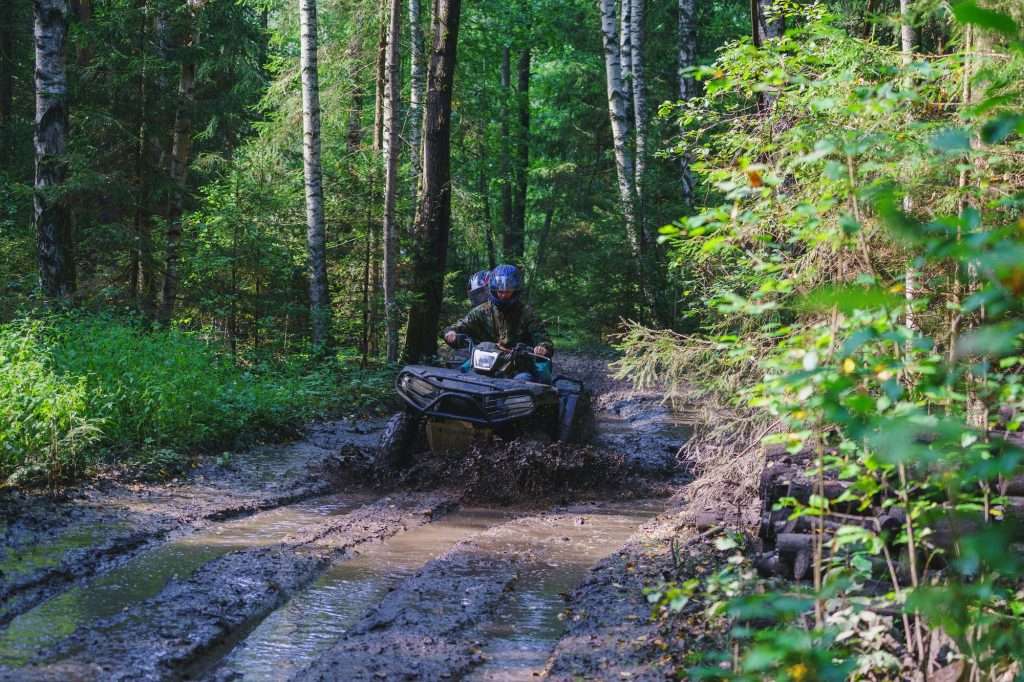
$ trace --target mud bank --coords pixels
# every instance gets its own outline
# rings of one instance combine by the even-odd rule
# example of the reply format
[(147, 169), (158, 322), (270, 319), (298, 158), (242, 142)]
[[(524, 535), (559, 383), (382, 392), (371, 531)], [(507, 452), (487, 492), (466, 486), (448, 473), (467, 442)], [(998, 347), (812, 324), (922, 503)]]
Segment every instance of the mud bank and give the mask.
[(207, 527), (212, 523), (282, 506), (330, 492), (336, 485), (344, 449), (372, 446), (380, 423), (339, 421), (312, 426), (304, 440), (286, 446), (267, 446), (225, 458), (208, 458), (185, 479), (165, 484), (134, 484), (105, 480), (52, 494), (11, 491), (0, 492), (0, 627), (13, 618), (75, 582), (114, 568), (161, 542)]

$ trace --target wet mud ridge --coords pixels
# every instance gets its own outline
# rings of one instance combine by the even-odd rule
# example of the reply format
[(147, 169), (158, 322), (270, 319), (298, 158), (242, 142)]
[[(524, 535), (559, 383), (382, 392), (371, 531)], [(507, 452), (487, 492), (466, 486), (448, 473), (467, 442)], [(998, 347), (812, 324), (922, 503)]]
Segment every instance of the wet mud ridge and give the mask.
[(657, 648), (643, 644), (648, 610), (641, 587), (657, 579), (672, 554), (667, 538), (678, 533), (677, 517), (665, 499), (683, 483), (674, 457), (688, 430), (656, 394), (638, 394), (609, 377), (606, 361), (586, 357), (564, 358), (562, 372), (582, 378), (595, 392), (596, 432), (589, 446), (492, 443), (458, 460), (424, 459), (401, 476), (382, 479), (366, 467), (383, 421), (330, 423), (312, 427), (304, 441), (211, 460), (182, 480), (161, 486), (110, 482), (49, 497), (15, 494), (1, 501), (0, 588), (0, 680), (212, 680), (421, 679), (430, 680), (609, 679), (654, 674)]

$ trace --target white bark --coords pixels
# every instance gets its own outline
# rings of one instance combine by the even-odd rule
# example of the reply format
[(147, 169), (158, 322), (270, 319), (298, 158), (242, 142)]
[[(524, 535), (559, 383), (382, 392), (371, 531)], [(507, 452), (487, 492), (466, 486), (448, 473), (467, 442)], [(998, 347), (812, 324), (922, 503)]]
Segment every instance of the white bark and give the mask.
[[(619, 0), (619, 53), (621, 69), (621, 78), (627, 89), (631, 89), (633, 73), (632, 66), (632, 59), (633, 51), (631, 41), (632, 37), (631, 28), (631, 0)], [(630, 97), (626, 103), (627, 135), (631, 132), (632, 116), (632, 98)]]
[[(913, 54), (916, 38), (914, 29), (909, 20), (909, 11), (911, 0), (900, 0), (901, 26), (901, 54), (903, 65), (909, 65), (913, 60)], [(912, 263), (907, 266), (905, 276), (904, 291), (906, 304), (905, 313), (905, 322), (908, 329), (916, 331), (918, 326), (914, 313), (913, 307), (916, 296), (918, 274)], [(908, 214), (913, 211), (913, 199), (909, 193), (903, 197), (903, 210)]]
[(643, 53), (645, 38), (644, 24), (645, 20), (644, 0), (629, 0), (631, 7), (630, 15), (632, 87), (635, 135), (635, 169), (634, 184), (636, 196), (636, 212), (639, 236), (641, 241), (641, 251), (646, 250), (646, 243), (654, 241), (647, 233), (648, 228), (645, 213), (645, 182), (647, 155), (647, 107)]
[(67, 202), (62, 193), (67, 174), (66, 143), (68, 124), (68, 97), (66, 71), (66, 44), (68, 21), (68, 0), (34, 0), (35, 75), (36, 103), (34, 127), (35, 167), (34, 200), (34, 220), (37, 237), (37, 253), (40, 283), (45, 295), (51, 298), (68, 298), (74, 291), (74, 264), (72, 259), (70, 222)]
[(395, 362), (398, 358), (398, 312), (396, 302), (398, 242), (398, 230), (395, 211), (397, 189), (399, 152), (400, 64), (399, 42), (400, 36), (401, 0), (390, 0), (385, 67), (385, 86), (383, 106), (383, 156), (385, 165), (383, 239), (384, 246), (383, 279), (387, 349), (388, 362)]
[[(677, 33), (677, 60), (679, 95), (679, 100), (686, 101), (698, 95), (695, 79), (685, 71), (696, 65), (696, 45), (695, 0), (678, 0)], [(690, 168), (690, 160), (687, 154), (682, 153), (679, 160), (680, 170), (680, 182), (682, 198), (687, 205), (692, 205), (694, 189), (693, 177)]]
[(598, 0), (601, 13), (609, 112), (612, 131), (621, 207), (634, 257), (640, 258), (640, 242), (637, 228), (635, 206), (634, 164), (631, 152), (628, 146), (629, 130), (629, 118), (627, 114), (627, 104), (630, 99), (623, 84), (615, 0)]
[(330, 307), (326, 268), (325, 228), (324, 223), (320, 131), (320, 112), (317, 55), (317, 27), (316, 0), (300, 0), (300, 49), (303, 115), (303, 149), (307, 228), (307, 243), (309, 259), (310, 302), (313, 342), (316, 348), (323, 349), (329, 343)]
[(421, 18), (421, 7), (420, 0), (409, 0), (409, 9), (411, 61), (409, 111), (409, 129), (410, 163), (412, 176), (412, 193), (415, 213), (415, 204), (418, 200), (420, 177), (422, 172), (421, 157), (422, 133), (422, 106), (426, 77), (425, 71), (424, 40)]

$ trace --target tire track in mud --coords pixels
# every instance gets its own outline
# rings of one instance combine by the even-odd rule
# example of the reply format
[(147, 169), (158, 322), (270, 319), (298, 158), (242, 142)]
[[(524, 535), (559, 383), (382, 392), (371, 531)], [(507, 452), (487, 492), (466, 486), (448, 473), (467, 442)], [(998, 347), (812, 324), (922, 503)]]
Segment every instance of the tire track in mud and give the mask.
[[(436, 680), (459, 678), (487, 680), (528, 679), (539, 673), (564, 628), (557, 617), (563, 605), (562, 591), (571, 589), (597, 560), (616, 549), (661, 504), (632, 502), (623, 504), (588, 504), (536, 512), (495, 526), (461, 542), (424, 566), (415, 576), (402, 582), (312, 665), (291, 680), (354, 680), (399, 679)], [(250, 679), (222, 675), (219, 680)]]
[(621, 549), (595, 566), (570, 595), (564, 615), (568, 624), (567, 631), (554, 648), (545, 667), (543, 678), (560, 682), (575, 682), (579, 680), (641, 680), (653, 682), (673, 678), (673, 670), (660, 667), (658, 662), (663, 652), (658, 643), (658, 626), (650, 622), (650, 608), (642, 588), (658, 584), (673, 575), (673, 538), (686, 538), (686, 523), (679, 517), (679, 509), (671, 509), (643, 526)]
[(165, 542), (208, 528), (215, 524), (328, 494), (336, 487), (341, 451), (347, 447), (367, 447), (375, 441), (378, 423), (330, 422), (312, 427), (304, 440), (284, 446), (265, 446), (237, 456), (225, 466), (210, 459), (178, 484), (121, 484), (109, 481), (64, 491), (60, 497), (10, 491), (0, 496), (0, 627), (72, 585), (104, 573)]
[(332, 560), (344, 559), (359, 545), (386, 540), (397, 533), (414, 529), (449, 511), (458, 501), (456, 493), (401, 494), (369, 504), (292, 538), (278, 546), (232, 552), (207, 563), (186, 580), (172, 580), (157, 596), (136, 604), (115, 615), (81, 628), (50, 650), (42, 652), (31, 667), (0, 671), (1, 680), (53, 679), (62, 674), (81, 680), (157, 680), (179, 676), (188, 664), (240, 630), (251, 627), (322, 572)]

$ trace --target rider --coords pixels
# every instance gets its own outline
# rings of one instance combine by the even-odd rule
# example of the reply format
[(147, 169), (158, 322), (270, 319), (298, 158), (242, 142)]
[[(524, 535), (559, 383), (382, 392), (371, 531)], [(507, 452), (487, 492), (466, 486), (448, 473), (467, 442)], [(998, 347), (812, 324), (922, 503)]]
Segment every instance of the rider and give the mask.
[(490, 270), (482, 270), (472, 275), (469, 279), (467, 291), (471, 307), (475, 307), (485, 302), (488, 298), (488, 281), (490, 274)]
[[(522, 280), (518, 269), (513, 265), (503, 264), (495, 268), (490, 274), (488, 282), (488, 300), (472, 309), (468, 314), (445, 331), (444, 340), (450, 345), (457, 343), (457, 334), (466, 334), (477, 342), (490, 341), (509, 349), (519, 343), (531, 345), (535, 354), (550, 358), (553, 354), (553, 345), (543, 323), (530, 306), (521, 300)], [(531, 375), (523, 373), (514, 378), (530, 379)]]

